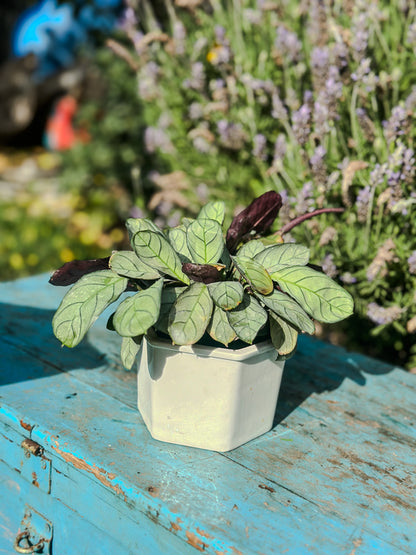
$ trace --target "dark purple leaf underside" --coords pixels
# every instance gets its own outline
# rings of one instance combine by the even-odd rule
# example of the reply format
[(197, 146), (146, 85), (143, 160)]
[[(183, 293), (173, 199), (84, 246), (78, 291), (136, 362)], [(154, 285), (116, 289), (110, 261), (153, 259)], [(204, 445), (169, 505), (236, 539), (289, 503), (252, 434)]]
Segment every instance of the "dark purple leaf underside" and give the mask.
[(207, 264), (184, 263), (182, 266), (182, 270), (188, 277), (194, 281), (198, 282), (202, 282), (206, 284), (216, 282), (221, 280), (221, 271), (214, 266)]
[(226, 245), (229, 251), (233, 253), (241, 240), (246, 234), (253, 231), (256, 233), (261, 234), (267, 231), (273, 223), (282, 205), (282, 200), (281, 195), (273, 191), (268, 191), (256, 199), (246, 208), (234, 218), (226, 234)]
[(88, 260), (75, 260), (64, 264), (64, 265), (54, 272), (49, 281), (52, 285), (61, 286), (65, 286), (70, 285), (78, 281), (82, 276), (95, 271), (109, 269), (109, 261), (110, 257)]

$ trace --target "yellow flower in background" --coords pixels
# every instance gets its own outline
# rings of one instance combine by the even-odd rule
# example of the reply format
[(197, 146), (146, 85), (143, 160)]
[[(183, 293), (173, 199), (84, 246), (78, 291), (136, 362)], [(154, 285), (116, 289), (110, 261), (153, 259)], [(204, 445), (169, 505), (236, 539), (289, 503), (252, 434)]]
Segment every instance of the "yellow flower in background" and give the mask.
[(25, 266), (25, 264), (23, 256), (19, 253), (14, 252), (10, 255), (9, 259), (9, 263), (11, 267), (15, 270), (22, 270)]
[(71, 261), (75, 258), (75, 254), (73, 252), (70, 248), (64, 247), (60, 252), (59, 254), (61, 259), (64, 263)]
[(218, 56), (217, 47), (212, 48), (207, 54), (206, 58), (208, 62), (214, 65), (215, 65), (218, 60)]

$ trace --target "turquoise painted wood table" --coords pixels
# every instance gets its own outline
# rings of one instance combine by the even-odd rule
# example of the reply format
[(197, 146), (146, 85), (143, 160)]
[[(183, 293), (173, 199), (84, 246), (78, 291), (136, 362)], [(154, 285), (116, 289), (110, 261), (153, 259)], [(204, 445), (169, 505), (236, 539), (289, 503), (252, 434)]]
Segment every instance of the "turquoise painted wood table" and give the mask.
[(347, 555), (416, 553), (416, 506), (415, 491), (416, 435), (416, 377), (389, 365), (304, 336), (295, 357), (287, 362), (273, 431), (233, 451), (222, 454), (158, 442), (151, 438), (136, 408), (136, 375), (123, 370), (118, 359), (119, 339), (105, 330), (105, 319), (98, 322), (78, 349), (62, 349), (51, 330), (51, 318), (65, 290), (48, 285), (48, 275), (41, 276), (0, 284), (1, 321), (0, 346), (1, 383), (0, 394), (0, 553), (22, 552), (29, 544), (38, 544), (36, 552), (58, 555), (101, 554), (183, 554), (201, 552), (213, 554), (343, 554)]

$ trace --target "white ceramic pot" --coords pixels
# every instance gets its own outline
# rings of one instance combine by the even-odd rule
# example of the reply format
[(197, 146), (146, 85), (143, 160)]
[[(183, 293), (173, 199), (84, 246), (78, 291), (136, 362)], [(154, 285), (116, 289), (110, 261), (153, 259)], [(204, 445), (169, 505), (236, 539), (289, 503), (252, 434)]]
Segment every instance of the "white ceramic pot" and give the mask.
[(268, 341), (236, 350), (199, 345), (177, 346), (155, 336), (144, 338), (139, 362), (138, 381), (138, 406), (148, 430), (155, 439), (178, 444), (218, 451), (229, 451), (270, 430), (272, 426), (284, 364), (284, 361), (276, 361), (276, 351)]

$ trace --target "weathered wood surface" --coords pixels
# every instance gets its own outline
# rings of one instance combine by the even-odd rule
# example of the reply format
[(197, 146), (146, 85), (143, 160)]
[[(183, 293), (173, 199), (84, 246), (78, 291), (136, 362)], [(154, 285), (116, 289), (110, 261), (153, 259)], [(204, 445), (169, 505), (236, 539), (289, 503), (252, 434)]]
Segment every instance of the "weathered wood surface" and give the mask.
[[(136, 408), (136, 375), (123, 370), (118, 361), (118, 338), (104, 329), (105, 319), (99, 320), (84, 343), (74, 350), (62, 349), (50, 330), (52, 314), (65, 290), (48, 285), (46, 275), (0, 285), (0, 302), (2, 310), (0, 344), (0, 423), (11, 434), (29, 436), (43, 446), (52, 460), (51, 492), (48, 496), (61, 501), (97, 529), (120, 542), (120, 553), (190, 553), (200, 551), (220, 554), (343, 554), (347, 555), (416, 553), (416, 500), (415, 495), (416, 449), (416, 391), (415, 376), (379, 361), (353, 354), (304, 336), (295, 357), (287, 362), (273, 431), (233, 451), (223, 454), (155, 442), (149, 435)], [(1, 452), (0, 458), (7, 464), (7, 453)]]

